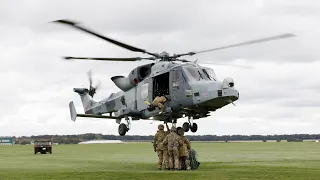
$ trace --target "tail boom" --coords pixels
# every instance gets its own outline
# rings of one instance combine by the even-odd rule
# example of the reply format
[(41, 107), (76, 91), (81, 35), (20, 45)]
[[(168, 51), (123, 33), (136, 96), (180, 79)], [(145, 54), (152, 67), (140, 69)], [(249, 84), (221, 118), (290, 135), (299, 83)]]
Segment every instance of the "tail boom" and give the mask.
[(73, 101), (72, 100), (69, 104), (69, 108), (72, 122), (73, 121), (76, 121), (76, 117), (81, 117), (96, 118), (100, 118), (115, 119), (119, 119), (119, 117), (109, 116), (100, 115), (96, 114), (78, 114), (76, 111)]

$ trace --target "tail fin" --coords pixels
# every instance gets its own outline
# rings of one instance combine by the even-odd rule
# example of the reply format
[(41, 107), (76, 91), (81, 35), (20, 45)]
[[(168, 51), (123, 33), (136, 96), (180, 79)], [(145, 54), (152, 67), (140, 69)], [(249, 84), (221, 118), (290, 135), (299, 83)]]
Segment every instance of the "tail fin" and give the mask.
[(89, 93), (88, 89), (82, 88), (74, 88), (74, 92), (78, 93), (80, 95), (85, 114), (92, 114), (92, 111), (91, 110), (97, 102), (95, 102), (89, 94)]
[(72, 121), (76, 121), (77, 113), (73, 102), (72, 100), (69, 104), (69, 107), (71, 118)]

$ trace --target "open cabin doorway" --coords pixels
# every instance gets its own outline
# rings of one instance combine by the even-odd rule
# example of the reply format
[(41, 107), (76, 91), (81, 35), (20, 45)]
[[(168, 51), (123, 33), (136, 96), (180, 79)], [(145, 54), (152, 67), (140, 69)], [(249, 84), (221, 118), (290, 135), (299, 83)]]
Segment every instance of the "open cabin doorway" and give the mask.
[(165, 95), (170, 95), (169, 92), (170, 92), (169, 89), (169, 72), (165, 73), (158, 75), (153, 78), (153, 98), (151, 99), (154, 99), (157, 95), (158, 92), (160, 92)]

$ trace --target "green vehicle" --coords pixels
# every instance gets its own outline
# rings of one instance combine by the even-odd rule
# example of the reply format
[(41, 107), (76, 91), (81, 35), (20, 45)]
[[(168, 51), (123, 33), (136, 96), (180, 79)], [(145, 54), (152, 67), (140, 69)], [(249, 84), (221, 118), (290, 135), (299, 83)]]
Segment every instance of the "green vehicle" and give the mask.
[(42, 154), (46, 154), (48, 151), (51, 155), (52, 153), (52, 141), (35, 141), (34, 144), (34, 154), (37, 154), (39, 152)]

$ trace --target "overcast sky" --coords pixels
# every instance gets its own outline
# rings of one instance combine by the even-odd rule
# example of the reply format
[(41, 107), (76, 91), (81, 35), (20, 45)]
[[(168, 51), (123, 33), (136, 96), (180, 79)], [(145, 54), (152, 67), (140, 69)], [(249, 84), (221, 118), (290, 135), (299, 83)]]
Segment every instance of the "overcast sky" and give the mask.
[[(48, 22), (60, 19), (70, 19), (80, 22), (85, 26), (107, 36), (152, 52), (182, 53), (208, 49), (254, 39), (286, 33), (293, 33), (297, 37), (201, 54), (186, 59), (202, 62), (224, 63), (253, 66), (249, 69), (227, 66), (207, 65), (215, 69), (219, 81), (229, 76), (233, 78), (241, 97), (234, 105), (229, 105), (212, 113), (210, 118), (197, 120), (198, 128), (197, 134), (273, 134), (320, 133), (320, 72), (316, 72), (320, 66), (320, 54), (318, 44), (320, 40), (320, 10), (320, 2), (316, 1), (278, 0), (239, 0), (157, 1), (153, 0), (117, 1), (28, 1), (0, 0), (0, 76), (1, 80), (0, 97), (0, 135), (15, 135), (68, 134), (91, 133), (113, 134), (118, 135), (118, 125), (114, 120), (100, 119), (78, 118), (76, 122), (70, 120), (68, 103), (74, 100), (78, 113), (84, 113), (79, 96), (72, 91), (74, 87), (88, 87), (87, 71), (92, 70), (95, 84), (100, 79), (102, 84), (94, 99), (98, 101), (119, 90), (110, 79), (113, 75), (126, 75), (136, 66), (147, 63), (149, 61), (132, 62), (64, 61), (61, 56), (133, 57), (142, 55), (138, 53), (134, 53), (69, 27)], [(150, 121), (134, 121), (128, 135), (153, 135), (159, 123)], [(178, 126), (187, 120), (180, 119)], [(188, 131), (188, 135), (194, 134)]]

